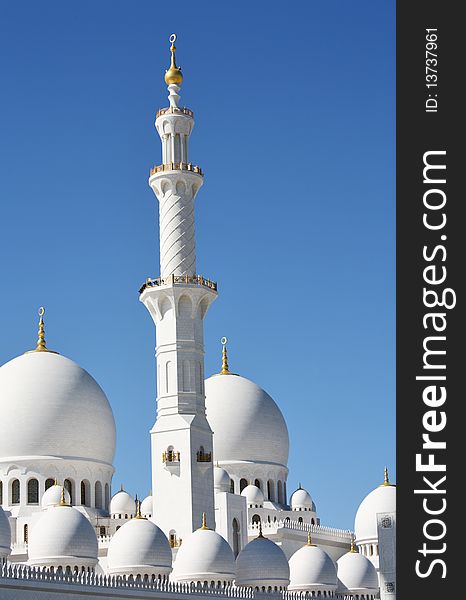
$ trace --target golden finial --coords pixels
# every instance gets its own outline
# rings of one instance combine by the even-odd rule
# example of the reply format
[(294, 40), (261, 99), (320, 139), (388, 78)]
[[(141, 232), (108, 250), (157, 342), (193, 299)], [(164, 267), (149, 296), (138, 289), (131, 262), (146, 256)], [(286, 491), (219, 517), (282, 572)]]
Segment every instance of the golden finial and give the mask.
[(353, 553), (358, 553), (358, 550), (355, 543), (355, 538), (356, 537), (352, 536), (351, 541), (351, 545), (350, 552)]
[(65, 490), (64, 486), (61, 488), (61, 492), (59, 506), (68, 506), (68, 504), (66, 501), (65, 494)]
[(311, 538), (311, 534), (310, 529), (307, 533), (307, 544), (305, 545), (309, 546), (313, 546)]
[(262, 520), (259, 520), (259, 533), (257, 537), (260, 538), (264, 538), (262, 528)]
[(44, 307), (40, 307), (38, 311), (39, 319), (38, 337), (37, 344), (35, 349), (28, 352), (44, 352), (57, 353), (46, 348), (45, 333), (44, 322), (43, 317), (45, 313)]
[(384, 480), (383, 485), (385, 486), (389, 486), (390, 484), (388, 472), (388, 469), (385, 465), (384, 472)]
[(165, 73), (165, 81), (167, 85), (174, 84), (181, 85), (183, 78), (181, 71), (181, 67), (176, 66), (176, 60), (175, 56), (176, 48), (174, 44), (177, 38), (176, 34), (172, 34), (169, 39), (171, 44), (170, 50), (171, 54), (171, 63), (169, 69)]
[(200, 529), (204, 530), (208, 530), (209, 529), (207, 525), (206, 517), (206, 513), (204, 511), (202, 514), (202, 524)]
[(229, 374), (231, 374), (229, 370), (228, 364), (227, 353), (227, 341), (228, 341), (226, 337), (222, 337), (221, 342), (223, 348), (222, 349), (222, 368), (220, 374), (224, 375)]
[(55, 486), (58, 485), (58, 481), (56, 477), (54, 480), (54, 484)]
[(144, 518), (141, 513), (141, 503), (136, 494), (136, 510), (135, 519), (142, 519)]

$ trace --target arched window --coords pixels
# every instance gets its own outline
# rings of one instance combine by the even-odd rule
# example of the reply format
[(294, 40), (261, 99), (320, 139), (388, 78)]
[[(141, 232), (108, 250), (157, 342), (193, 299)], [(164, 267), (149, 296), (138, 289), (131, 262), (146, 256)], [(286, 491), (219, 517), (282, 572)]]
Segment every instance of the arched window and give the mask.
[(267, 496), (270, 501), (275, 501), (274, 484), (273, 480), (268, 480), (267, 483)]
[(260, 490), (261, 488), (261, 484), (260, 480), (256, 479), (255, 480), (255, 486), (259, 488)]
[(28, 526), (26, 523), (23, 528), (23, 539), (24, 543), (28, 544)]
[(283, 504), (285, 504), (286, 506), (287, 500), (287, 491), (286, 482), (287, 481), (283, 482)]
[(54, 485), (55, 481), (54, 479), (50, 478), (48, 478), (45, 482), (45, 490), (49, 489), (50, 487)]
[(373, 554), (373, 545), (370, 545), (369, 548), (369, 555), (372, 556)]
[(282, 486), (282, 482), (279, 480), (277, 483), (277, 488), (278, 502), (281, 504), (283, 504), (283, 497)]
[(244, 488), (248, 485), (248, 483), (246, 479), (242, 478), (240, 481), (240, 493), (242, 492)]
[(3, 483), (4, 482), (0, 481), (0, 505), (4, 504), (3, 503)]
[(258, 514), (254, 514), (252, 518), (252, 523), (257, 525), (260, 524), (261, 520), (259, 515)]
[(95, 507), (99, 509), (103, 508), (102, 507), (102, 486), (101, 482), (97, 481), (95, 484)]
[(70, 496), (70, 502), (72, 505), (73, 501), (73, 488), (72, 481), (69, 479), (65, 479), (64, 482), (64, 486), (65, 488), (68, 492)]
[(11, 492), (11, 504), (19, 504), (20, 502), (20, 482), (18, 479), (14, 479), (12, 483)]
[(314, 518), (311, 518), (311, 524), (314, 525), (315, 525), (315, 521)]
[(110, 496), (110, 492), (109, 485), (107, 482), (105, 485), (105, 507), (104, 507), (107, 511), (109, 508)]
[(298, 520), (299, 523), (303, 523), (303, 518), (301, 517), (299, 517)]
[(230, 493), (234, 494), (234, 480), (232, 479), (230, 479)]
[(88, 481), (86, 480), (82, 480), (81, 483), (80, 487), (81, 497), (81, 505), (88, 506), (90, 506), (90, 485)]
[(39, 484), (37, 479), (30, 479), (27, 484), (27, 504), (38, 504), (39, 500)]

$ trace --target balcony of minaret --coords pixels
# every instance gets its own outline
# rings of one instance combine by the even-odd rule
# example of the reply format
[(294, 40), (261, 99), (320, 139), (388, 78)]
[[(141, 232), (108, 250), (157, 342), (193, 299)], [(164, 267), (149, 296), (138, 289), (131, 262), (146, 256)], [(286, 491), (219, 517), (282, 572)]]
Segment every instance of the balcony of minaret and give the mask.
[(203, 447), (201, 445), (201, 448), (197, 451), (196, 456), (197, 454), (197, 462), (202, 463), (210, 463), (212, 459), (212, 453), (210, 452), (205, 452)]
[(203, 175), (202, 169), (198, 166), (191, 163), (179, 162), (169, 162), (154, 166), (150, 171), (150, 175), (151, 177), (156, 174), (161, 172), (177, 170), (191, 172), (196, 174), (202, 177)]
[(160, 117), (161, 116), (168, 114), (183, 114), (188, 116), (192, 118), (194, 117), (194, 112), (189, 109), (185, 107), (174, 107), (170, 106), (168, 107), (162, 108), (157, 111), (156, 115), (156, 119)]
[(174, 286), (181, 285), (185, 286), (189, 285), (206, 287), (216, 292), (217, 292), (217, 283), (207, 278), (205, 278), (201, 275), (175, 275), (173, 274), (165, 278), (160, 277), (155, 279), (147, 278), (145, 282), (140, 288), (139, 293), (140, 295), (147, 288), (165, 286)]
[(164, 464), (166, 469), (172, 473), (179, 473), (180, 463), (180, 452), (175, 451), (173, 448), (169, 447), (166, 451), (162, 453), (162, 461)]

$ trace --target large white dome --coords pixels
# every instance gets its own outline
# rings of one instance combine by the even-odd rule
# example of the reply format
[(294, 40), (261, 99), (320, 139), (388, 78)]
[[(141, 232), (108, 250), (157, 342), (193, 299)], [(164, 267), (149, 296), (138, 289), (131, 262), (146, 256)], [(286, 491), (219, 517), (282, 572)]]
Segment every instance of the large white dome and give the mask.
[(122, 488), (111, 498), (109, 511), (111, 515), (117, 517), (121, 516), (121, 518), (125, 517), (125, 514), (131, 517), (135, 515), (136, 511), (136, 503), (132, 496)]
[(183, 582), (197, 582), (212, 581), (226, 583), (232, 582), (235, 575), (235, 560), (233, 552), (227, 541), (215, 531), (205, 528), (200, 528), (191, 534), (184, 540), (178, 551), (174, 566), (173, 575), (176, 581)]
[(111, 466), (115, 451), (115, 424), (112, 411), (104, 393), (95, 380), (81, 367), (69, 359), (53, 352), (29, 352), (12, 360), (0, 367), (0, 460), (50, 456), (65, 458), (84, 459), (105, 463)]
[(230, 374), (213, 375), (205, 381), (206, 405), (207, 418), (214, 433), (214, 459), (221, 462), (245, 461), (271, 463), (286, 466), (288, 461), (289, 441), (287, 426), (279, 408), (272, 398), (256, 384), (241, 376)]
[(329, 555), (317, 546), (309, 543), (296, 551), (291, 557), (289, 561), (290, 569), (290, 584), (289, 589), (299, 591), (335, 591), (337, 586), (337, 573), (335, 565)]
[(374, 566), (368, 558), (357, 552), (351, 551), (337, 559), (338, 591), (344, 594), (349, 591), (353, 593), (366, 594), (374, 594), (378, 589), (378, 577)]
[(129, 576), (143, 575), (168, 577), (172, 569), (172, 553), (166, 536), (157, 525), (147, 519), (136, 517), (126, 523), (116, 531), (110, 542), (107, 555), (108, 573)]
[(376, 541), (378, 536), (377, 531), (377, 513), (385, 513), (396, 512), (396, 486), (388, 484), (382, 484), (367, 495), (358, 508), (355, 519), (355, 535), (357, 544), (364, 543), (370, 541)]
[(93, 568), (97, 562), (98, 546), (96, 534), (92, 525), (85, 515), (73, 507), (66, 505), (58, 505), (47, 508), (39, 519), (31, 529), (29, 537), (28, 553), (29, 557), (29, 564), (33, 566), (46, 567), (87, 567)]
[(281, 548), (272, 541), (260, 535), (247, 544), (241, 551), (236, 560), (236, 585), (241, 586), (254, 587), (269, 589), (286, 589), (289, 583), (290, 571), (287, 559)]
[(6, 558), (10, 554), (11, 546), (11, 531), (9, 521), (6, 515), (1, 506), (0, 507), (0, 559)]

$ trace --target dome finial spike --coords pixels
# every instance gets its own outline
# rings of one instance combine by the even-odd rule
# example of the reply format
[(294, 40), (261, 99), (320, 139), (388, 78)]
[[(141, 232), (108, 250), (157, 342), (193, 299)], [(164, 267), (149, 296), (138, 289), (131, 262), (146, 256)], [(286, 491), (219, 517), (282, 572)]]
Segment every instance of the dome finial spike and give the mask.
[(65, 489), (63, 485), (61, 489), (61, 490), (59, 506), (68, 506), (68, 503), (66, 502), (65, 493)]
[(45, 313), (44, 307), (40, 307), (38, 311), (39, 317), (38, 339), (35, 351), (39, 352), (42, 351), (47, 351), (45, 339), (45, 334), (43, 316)]
[(136, 501), (135, 499), (136, 506), (136, 510), (135, 519), (142, 519), (144, 518), (141, 513), (141, 502), (138, 498), (137, 493), (136, 495)]
[(201, 528), (202, 530), (206, 530), (210, 528), (207, 527), (206, 514), (204, 511), (202, 514), (202, 523)]
[(222, 368), (220, 374), (224, 375), (229, 374), (231, 374), (229, 370), (227, 352), (227, 343), (228, 341), (226, 337), (222, 337), (221, 339), (222, 349)]
[(312, 542), (310, 529), (307, 533), (307, 546), (313, 546), (314, 544)]
[(388, 469), (385, 465), (384, 472), (384, 483), (382, 483), (386, 486), (390, 485), (388, 470)]
[(352, 535), (351, 540), (351, 547), (350, 552), (353, 553), (357, 553), (358, 551), (355, 542), (355, 537), (356, 536)]
[(262, 521), (260, 518), (259, 523), (259, 531), (258, 538), (264, 538), (262, 528)]

